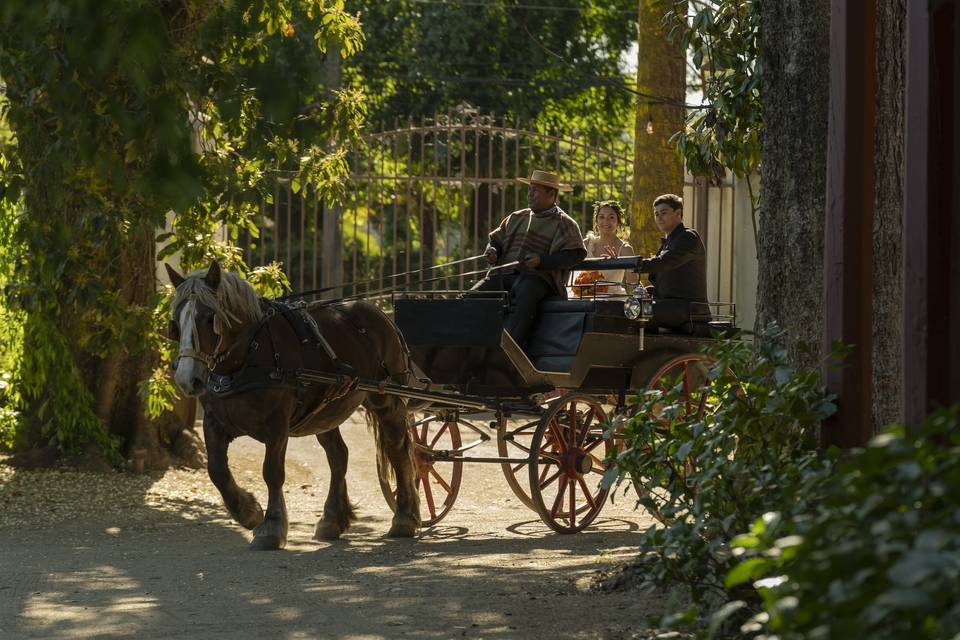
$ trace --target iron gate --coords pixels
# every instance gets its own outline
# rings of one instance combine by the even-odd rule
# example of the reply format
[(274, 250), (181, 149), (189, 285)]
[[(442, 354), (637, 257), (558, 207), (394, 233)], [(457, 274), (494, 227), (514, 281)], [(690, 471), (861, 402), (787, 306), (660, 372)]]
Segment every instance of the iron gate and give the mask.
[(574, 190), (561, 196), (560, 206), (577, 220), (584, 232), (592, 226), (592, 202), (615, 197), (629, 207), (632, 175), (632, 143), (625, 139), (603, 146), (576, 133), (546, 133), (492, 116), (466, 112), (439, 115), (367, 135), (349, 154), (350, 173), (345, 200), (339, 204), (321, 202), (313, 188), (305, 187), (295, 194), (289, 181), (277, 180), (272, 204), (262, 204), (259, 239), (245, 238), (247, 264), (261, 264), (280, 260), (295, 292), (334, 287), (321, 296), (327, 298), (367, 293), (388, 288), (443, 289), (468, 287), (480, 276), (469, 273), (482, 268), (482, 261), (439, 267), (483, 252), (489, 231), (508, 213), (526, 206), (526, 186), (516, 182), (515, 177), (527, 177), (536, 168), (558, 173)]

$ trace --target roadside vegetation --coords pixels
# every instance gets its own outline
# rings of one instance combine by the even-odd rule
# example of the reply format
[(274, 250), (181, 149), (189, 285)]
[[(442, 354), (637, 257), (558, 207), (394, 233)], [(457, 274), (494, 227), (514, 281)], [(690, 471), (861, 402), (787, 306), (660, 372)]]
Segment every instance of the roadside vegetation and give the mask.
[(663, 522), (640, 536), (640, 556), (631, 572), (652, 584), (682, 585), (695, 605), (662, 618), (661, 627), (697, 636), (804, 640), (816, 638), (955, 638), (960, 629), (960, 409), (956, 407), (936, 412), (914, 429), (897, 424), (877, 434), (864, 449), (842, 452), (817, 448), (817, 431), (836, 406), (820, 385), (818, 372), (791, 366), (781, 331), (770, 326), (755, 343), (736, 339), (719, 341), (705, 354), (713, 363), (709, 373), (713, 410), (693, 419), (682, 381), (663, 391), (653, 390), (635, 399), (638, 413), (623, 429), (627, 439), (616, 459), (621, 490), (639, 492), (638, 504)]

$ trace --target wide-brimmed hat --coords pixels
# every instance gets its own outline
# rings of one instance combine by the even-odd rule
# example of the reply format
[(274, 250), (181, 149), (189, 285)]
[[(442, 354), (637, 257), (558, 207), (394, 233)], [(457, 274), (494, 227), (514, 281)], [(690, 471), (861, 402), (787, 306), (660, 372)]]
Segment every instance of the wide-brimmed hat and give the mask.
[(552, 188), (562, 192), (569, 192), (573, 190), (571, 186), (560, 182), (559, 178), (557, 175), (541, 170), (534, 170), (529, 178), (517, 178), (516, 181), (524, 184), (536, 184)]

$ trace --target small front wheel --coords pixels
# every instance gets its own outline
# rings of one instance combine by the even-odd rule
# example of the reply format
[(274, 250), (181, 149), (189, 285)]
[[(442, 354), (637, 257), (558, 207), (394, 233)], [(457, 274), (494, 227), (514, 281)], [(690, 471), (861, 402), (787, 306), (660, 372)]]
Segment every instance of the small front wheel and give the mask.
[[(437, 453), (457, 451), (461, 446), (461, 436), (455, 415), (426, 414), (409, 428), (413, 443), (416, 478), (415, 483), (420, 497), (421, 523), (424, 527), (435, 525), (449, 513), (459, 493), (462, 477), (463, 462), (459, 460), (437, 460)], [(396, 494), (395, 479), (378, 467), (378, 474), (382, 492), (392, 510), (396, 511)]]
[(553, 402), (541, 419), (531, 441), (529, 471), (531, 498), (535, 508), (543, 521), (558, 533), (573, 533), (581, 531), (595, 519), (605, 503), (609, 489), (601, 489), (601, 481), (608, 466), (604, 461), (610, 452), (611, 441), (603, 435), (608, 420), (599, 400), (586, 394), (571, 393)]

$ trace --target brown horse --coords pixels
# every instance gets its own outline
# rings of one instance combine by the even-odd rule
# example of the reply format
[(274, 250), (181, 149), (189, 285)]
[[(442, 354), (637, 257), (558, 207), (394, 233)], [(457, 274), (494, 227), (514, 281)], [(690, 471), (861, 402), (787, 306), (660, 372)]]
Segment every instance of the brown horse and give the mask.
[[(182, 393), (199, 398), (204, 410), (203, 426), (208, 456), (208, 473), (234, 520), (254, 532), (252, 549), (279, 549), (285, 546), (288, 522), (283, 493), (285, 451), (289, 436), (315, 435), (326, 453), (331, 472), (330, 487), (314, 537), (325, 540), (337, 539), (356, 518), (348, 498), (345, 480), (349, 453), (338, 427), (362, 404), (375, 433), (380, 468), (393, 470), (397, 480), (396, 510), (388, 536), (413, 537), (420, 525), (418, 497), (405, 402), (399, 397), (358, 391), (347, 385), (312, 384), (297, 376), (298, 370), (349, 372), (351, 376), (398, 382), (407, 381), (409, 360), (403, 341), (392, 322), (372, 304), (358, 301), (309, 309), (284, 306), (258, 297), (244, 278), (222, 270), (215, 261), (209, 268), (184, 277), (166, 264), (171, 281), (176, 288), (170, 336), (180, 343), (175, 364), (175, 384)], [(226, 461), (229, 443), (240, 435), (248, 435), (267, 445), (262, 472), (270, 494), (265, 515), (253, 495), (237, 486)]]

